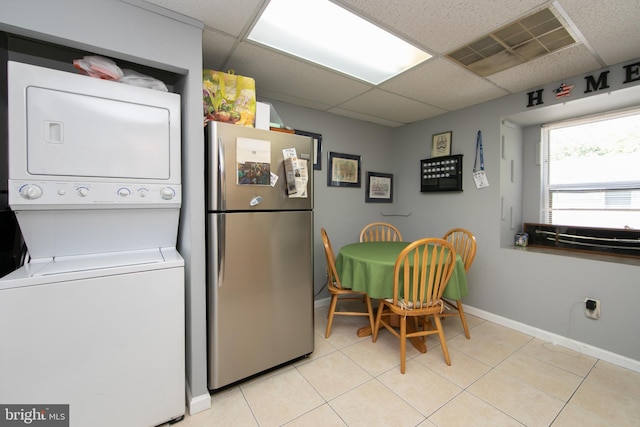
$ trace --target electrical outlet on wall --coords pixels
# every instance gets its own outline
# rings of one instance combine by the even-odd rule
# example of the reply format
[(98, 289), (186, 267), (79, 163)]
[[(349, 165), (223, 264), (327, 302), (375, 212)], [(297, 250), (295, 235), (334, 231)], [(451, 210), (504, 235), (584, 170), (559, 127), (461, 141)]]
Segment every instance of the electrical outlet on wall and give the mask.
[(592, 319), (597, 320), (600, 316), (600, 301), (592, 298), (585, 298), (585, 316)]

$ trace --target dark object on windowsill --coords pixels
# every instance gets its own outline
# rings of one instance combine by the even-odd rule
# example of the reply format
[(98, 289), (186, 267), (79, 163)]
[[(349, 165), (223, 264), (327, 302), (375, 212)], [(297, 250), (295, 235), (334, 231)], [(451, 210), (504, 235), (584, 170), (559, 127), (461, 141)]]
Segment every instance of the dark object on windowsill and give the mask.
[(618, 229), (574, 226), (528, 223), (524, 223), (524, 230), (529, 236), (529, 246), (562, 249), (564, 250), (640, 258), (640, 230), (628, 229)]

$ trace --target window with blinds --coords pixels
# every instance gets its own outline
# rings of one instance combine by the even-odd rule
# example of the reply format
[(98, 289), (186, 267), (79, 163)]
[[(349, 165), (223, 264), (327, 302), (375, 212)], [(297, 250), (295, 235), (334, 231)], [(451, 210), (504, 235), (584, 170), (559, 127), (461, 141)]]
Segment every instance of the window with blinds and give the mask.
[(627, 229), (640, 229), (640, 108), (543, 126), (542, 138), (543, 172), (543, 195), (541, 214), (541, 222), (548, 224)]

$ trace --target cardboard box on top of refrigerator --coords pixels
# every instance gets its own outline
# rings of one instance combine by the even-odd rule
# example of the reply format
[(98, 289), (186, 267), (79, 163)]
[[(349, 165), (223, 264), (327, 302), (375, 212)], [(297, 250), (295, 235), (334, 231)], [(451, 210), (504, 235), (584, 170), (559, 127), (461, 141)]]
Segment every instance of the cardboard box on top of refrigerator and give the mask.
[(205, 125), (210, 120), (225, 122), (250, 127), (255, 127), (256, 106), (255, 79), (234, 74), (232, 70), (228, 73), (206, 69), (203, 72), (203, 108)]

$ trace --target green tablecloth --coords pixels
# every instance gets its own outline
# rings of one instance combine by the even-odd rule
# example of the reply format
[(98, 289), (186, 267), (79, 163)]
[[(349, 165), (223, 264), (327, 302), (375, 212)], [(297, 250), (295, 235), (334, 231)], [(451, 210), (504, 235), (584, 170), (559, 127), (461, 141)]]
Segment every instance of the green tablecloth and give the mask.
[[(399, 253), (412, 242), (365, 242), (346, 245), (340, 249), (336, 261), (336, 268), (343, 286), (358, 291), (364, 291), (372, 298), (377, 299), (393, 297), (393, 275), (395, 262)], [(458, 254), (456, 264), (451, 277), (443, 293), (443, 297), (454, 300), (458, 300), (467, 295), (468, 291), (464, 263)]]

